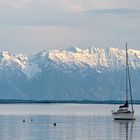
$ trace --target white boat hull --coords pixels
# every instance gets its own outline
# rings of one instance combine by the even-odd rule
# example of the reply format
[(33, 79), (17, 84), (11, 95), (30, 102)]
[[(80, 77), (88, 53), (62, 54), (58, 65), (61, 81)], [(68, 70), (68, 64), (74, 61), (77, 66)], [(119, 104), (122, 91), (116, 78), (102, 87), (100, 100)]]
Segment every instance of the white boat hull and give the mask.
[(135, 120), (134, 113), (130, 112), (131, 113), (112, 113), (113, 118), (116, 120)]

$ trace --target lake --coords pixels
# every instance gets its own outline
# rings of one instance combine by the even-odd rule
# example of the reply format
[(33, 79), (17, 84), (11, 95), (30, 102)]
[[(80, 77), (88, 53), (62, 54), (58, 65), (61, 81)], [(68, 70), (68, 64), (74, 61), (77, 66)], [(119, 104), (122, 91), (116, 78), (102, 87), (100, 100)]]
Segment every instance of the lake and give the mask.
[(117, 105), (108, 105), (86, 104), (0, 104), (0, 140), (140, 140), (140, 106), (135, 104), (136, 120), (134, 121), (114, 121), (111, 116), (111, 110), (117, 107)]

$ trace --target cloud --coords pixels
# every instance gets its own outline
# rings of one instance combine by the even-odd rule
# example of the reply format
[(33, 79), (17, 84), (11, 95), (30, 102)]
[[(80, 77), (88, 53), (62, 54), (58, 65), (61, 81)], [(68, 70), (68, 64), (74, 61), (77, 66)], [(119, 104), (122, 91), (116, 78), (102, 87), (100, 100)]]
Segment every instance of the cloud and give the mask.
[(84, 13), (98, 14), (105, 14), (120, 15), (140, 15), (140, 9), (130, 9), (126, 8), (128, 9), (124, 8), (117, 8), (113, 9), (106, 9), (92, 10), (87, 11)]
[(140, 44), (139, 38), (140, 34), (140, 11), (139, 13), (140, 5), (140, 1), (136, 0), (74, 0), (0, 0), (0, 45), (2, 50), (6, 45), (6, 50), (10, 49), (15, 51), (17, 50), (28, 51), (41, 50), (44, 48), (52, 49), (50, 48), (61, 48), (68, 47), (75, 43), (83, 47), (85, 44), (85, 47), (95, 44), (97, 47), (115, 43), (124, 40), (130, 41), (132, 45), (133, 44)]
[(3, 8), (10, 8), (8, 9), (13, 8), (25, 8), (29, 7), (30, 3), (31, 5), (32, 0), (0, 0), (0, 7)]
[(127, 0), (62, 0), (65, 6), (69, 9), (71, 9), (71, 11), (80, 11), (78, 12), (84, 11), (102, 9), (117, 9), (121, 8), (128, 9), (132, 8), (133, 9), (139, 9), (140, 7), (140, 1), (138, 0), (132, 0), (134, 1), (129, 0), (125, 1)]
[(0, 0), (0, 5), (1, 7), (5, 7), (6, 6), (10, 8), (23, 7), (29, 7), (33, 9), (35, 8), (36, 10), (40, 7), (45, 8), (47, 8), (59, 11), (63, 10), (64, 11), (69, 11), (73, 12), (82, 11), (92, 10), (101, 9), (107, 9), (122, 8), (126, 8), (139, 9), (140, 7), (140, 1), (138, 0), (119, 0), (56, 0), (58, 1), (54, 0)]
[[(108, 22), (111, 22), (111, 24), (124, 25), (122, 24), (126, 22), (128, 23), (127, 27), (132, 26), (132, 22), (135, 26), (135, 21), (139, 24), (139, 20), (140, 12), (138, 8), (136, 10), (136, 8), (140, 2), (138, 0), (134, 0), (133, 2), (130, 0), (117, 0), (63, 0), (23, 0), (0, 0), (0, 6), (2, 7), (2, 3), (5, 4), (10, 5), (7, 9), (3, 5), (3, 8), (0, 8), (0, 26), (12, 26), (10, 25), (17, 26), (64, 26), (88, 29), (91, 28), (97, 28), (95, 29), (101, 28), (100, 24), (103, 23), (102, 28), (106, 27), (109, 28), (108, 26)], [(20, 9), (15, 6), (11, 7), (11, 3), (16, 5), (20, 5)], [(130, 21), (131, 17), (135, 17), (134, 21)], [(119, 23), (120, 19), (122, 20), (122, 23)], [(130, 7), (132, 4), (131, 8), (127, 8), (125, 7)], [(123, 20), (121, 16), (123, 16)], [(119, 15), (120, 17), (117, 16)], [(138, 24), (137, 27), (138, 29)]]
[[(80, 35), (84, 33), (84, 31), (74, 28), (67, 27), (63, 26), (64, 27), (52, 26), (46, 26), (48, 27), (40, 26), (7, 26), (4, 27), (0, 27), (0, 51), (6, 50), (12, 52), (20, 52), (33, 53), (41, 51), (45, 49), (48, 50), (52, 49), (69, 47), (76, 44), (76, 46), (81, 39)], [(87, 40), (89, 39), (84, 37), (86, 36), (82, 36), (82, 42), (85, 42), (83, 41)]]

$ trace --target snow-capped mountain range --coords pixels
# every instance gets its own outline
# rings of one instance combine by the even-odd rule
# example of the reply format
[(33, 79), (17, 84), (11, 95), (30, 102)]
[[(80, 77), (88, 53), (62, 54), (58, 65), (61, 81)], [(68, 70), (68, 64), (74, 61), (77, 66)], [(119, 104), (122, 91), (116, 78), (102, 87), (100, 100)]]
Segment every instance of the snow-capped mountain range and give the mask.
[[(33, 55), (19, 54), (11, 54), (8, 52), (4, 52), (0, 53), (0, 87), (1, 91), (0, 98), (3, 99), (30, 99), (61, 100), (81, 100), (85, 99), (98, 100), (116, 100), (120, 98), (123, 99), (125, 95), (123, 94), (125, 89), (125, 64), (126, 60), (125, 55), (125, 50), (120, 49), (116, 48), (103, 49), (99, 48), (95, 48), (81, 49), (76, 47), (72, 47), (64, 50), (59, 50), (43, 51), (39, 53)], [(140, 68), (140, 51), (136, 50), (128, 49), (129, 58), (129, 62), (132, 80), (133, 89), (134, 93), (134, 98), (140, 97), (139, 92), (140, 90), (139, 86), (140, 80), (139, 76)]]

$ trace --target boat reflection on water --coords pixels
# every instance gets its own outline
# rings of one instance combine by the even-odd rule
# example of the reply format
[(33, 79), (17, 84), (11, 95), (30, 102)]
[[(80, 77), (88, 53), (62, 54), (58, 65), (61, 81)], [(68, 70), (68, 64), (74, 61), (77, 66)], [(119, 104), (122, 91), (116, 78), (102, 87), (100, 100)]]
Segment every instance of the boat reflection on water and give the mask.
[(134, 120), (115, 120), (114, 123), (116, 132), (117, 130), (118, 132), (119, 136), (118, 134), (119, 140), (133, 140), (133, 130)]

